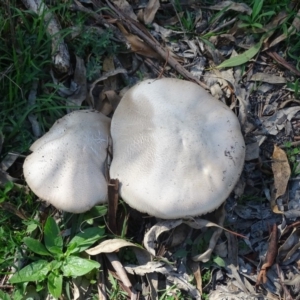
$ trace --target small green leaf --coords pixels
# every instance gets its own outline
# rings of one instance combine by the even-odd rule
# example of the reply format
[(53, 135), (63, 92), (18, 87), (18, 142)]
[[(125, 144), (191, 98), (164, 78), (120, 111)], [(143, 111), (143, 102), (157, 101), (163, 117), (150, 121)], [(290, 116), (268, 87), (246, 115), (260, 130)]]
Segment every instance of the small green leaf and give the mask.
[(52, 261), (49, 263), (51, 267), (51, 269), (50, 267), (51, 271), (58, 269), (60, 269), (63, 263), (62, 261), (52, 260), (54, 261)]
[(217, 68), (225, 68), (237, 66), (241, 65), (247, 62), (258, 53), (261, 47), (262, 43), (261, 41), (254, 46), (249, 49), (243, 53), (236, 56), (228, 59), (223, 62), (219, 65), (218, 64)]
[(44, 280), (50, 270), (50, 266), (47, 261), (43, 260), (39, 260), (28, 265), (19, 271), (18, 271), (9, 279), (10, 283), (16, 283), (34, 281)]
[(51, 255), (43, 244), (37, 240), (34, 239), (29, 237), (27, 237), (23, 239), (24, 242), (30, 250), (37, 254), (42, 255), (50, 256)]
[(263, 4), (263, 0), (255, 0), (254, 3), (254, 4), (251, 17), (252, 17), (252, 18), (254, 21), (260, 12), (262, 8)]
[(97, 262), (92, 260), (85, 259), (75, 256), (71, 256), (67, 257), (62, 268), (63, 274), (65, 276), (80, 276), (84, 275), (89, 272), (95, 268), (99, 268), (100, 266), (101, 265)]
[(226, 263), (225, 265), (225, 262), (221, 257), (217, 256), (213, 258), (213, 262), (217, 264), (217, 265), (221, 267), (225, 267)]
[(75, 253), (79, 253), (85, 250), (91, 246), (93, 244), (100, 239), (104, 237), (105, 232), (104, 228), (94, 227), (90, 228), (84, 229), (84, 231), (77, 234), (69, 243), (67, 251), (68, 254)]
[(61, 236), (59, 228), (55, 221), (52, 217), (48, 217), (48, 218), (45, 224), (44, 231), (44, 235), (45, 245), (46, 247), (51, 253), (56, 254), (62, 254), (63, 242), (62, 236)]
[(250, 25), (253, 27), (255, 27), (261, 29), (263, 28), (263, 25), (259, 23), (254, 23)]
[(31, 233), (32, 232), (38, 227), (37, 224), (33, 223), (29, 224), (28, 225), (26, 231), (27, 233)]
[(263, 12), (260, 16), (259, 14), (259, 19), (265, 16), (271, 16), (275, 14), (275, 11), (269, 11), (264, 13)]
[(56, 298), (60, 297), (62, 292), (63, 275), (58, 275), (52, 272), (51, 272), (48, 277), (48, 280), (47, 284), (49, 292)]

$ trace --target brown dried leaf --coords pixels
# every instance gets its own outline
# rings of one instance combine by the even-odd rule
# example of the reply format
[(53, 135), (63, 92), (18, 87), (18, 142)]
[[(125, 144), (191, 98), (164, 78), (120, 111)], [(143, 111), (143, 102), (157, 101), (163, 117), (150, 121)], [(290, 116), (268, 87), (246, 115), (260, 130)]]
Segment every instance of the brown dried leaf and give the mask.
[(114, 110), (116, 109), (121, 99), (121, 98), (115, 91), (111, 90), (104, 92), (105, 99), (103, 100), (107, 100), (109, 102), (113, 109)]
[(276, 190), (275, 193), (275, 199), (283, 195), (286, 191), (291, 172), (290, 166), (285, 151), (280, 148), (276, 145), (275, 144), (272, 157), (273, 161), (272, 164), (272, 168), (274, 176), (274, 185)]
[(160, 6), (159, 0), (149, 0), (149, 1), (144, 11), (144, 23), (147, 24), (151, 24), (155, 17), (155, 15)]
[[(86, 71), (85, 64), (83, 59), (76, 56), (76, 66), (74, 74), (74, 81), (77, 85), (79, 87), (75, 92), (75, 93), (68, 97), (67, 104), (70, 105), (81, 106), (82, 102), (86, 99), (87, 95), (87, 86)], [(73, 110), (75, 109), (69, 109), (69, 112)]]
[(123, 73), (123, 74), (127, 73), (127, 70), (122, 68), (117, 68), (117, 69), (104, 73), (102, 76), (92, 83), (91, 88), (90, 86), (89, 99), (89, 103), (94, 107), (96, 106), (94, 105), (99, 105), (94, 97), (93, 92), (93, 91), (98, 84), (103, 81), (107, 79), (112, 76), (114, 76), (118, 74)]
[(7, 211), (15, 215), (24, 220), (28, 220), (29, 218), (29, 217), (25, 211), (17, 207), (13, 204), (6, 202), (4, 202), (0, 204), (0, 208), (3, 210)]
[(176, 220), (171, 220), (159, 222), (155, 225), (145, 234), (143, 243), (148, 252), (155, 256), (155, 245), (158, 238), (160, 234), (166, 231), (168, 231), (180, 225), (183, 221), (180, 219)]
[(102, 253), (109, 253), (117, 251), (121, 248), (130, 246), (139, 248), (139, 246), (130, 242), (126, 241), (125, 240), (116, 238), (117, 239), (114, 239), (106, 240), (102, 242), (97, 246), (94, 247), (87, 250), (85, 251), (90, 255), (96, 255)]
[(194, 278), (196, 282), (196, 286), (199, 292), (202, 294), (202, 280), (200, 264), (197, 262), (192, 261), (188, 261), (188, 265), (192, 272), (193, 272)]
[(121, 30), (123, 33), (126, 39), (130, 45), (131, 50), (136, 53), (144, 56), (147, 57), (159, 59), (161, 59), (160, 55), (159, 55), (147, 44), (137, 36), (133, 34), (127, 33), (126, 33)]

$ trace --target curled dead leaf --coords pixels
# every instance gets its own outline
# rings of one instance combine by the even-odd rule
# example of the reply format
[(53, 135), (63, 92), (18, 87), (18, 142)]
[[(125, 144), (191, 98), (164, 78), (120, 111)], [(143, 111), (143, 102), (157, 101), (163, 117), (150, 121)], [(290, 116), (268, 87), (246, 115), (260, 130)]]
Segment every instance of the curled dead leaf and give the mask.
[(272, 163), (272, 169), (274, 176), (274, 183), (276, 191), (275, 193), (275, 197), (276, 199), (284, 194), (286, 190), (287, 186), (291, 173), (291, 171), (287, 156), (284, 150), (275, 145), (272, 157), (273, 162)]
[(273, 160), (272, 165), (272, 169), (274, 176), (274, 188), (272, 189), (271, 202), (271, 206), (274, 213), (280, 214), (284, 213), (279, 210), (279, 209), (276, 202), (277, 198), (285, 194), (290, 176), (291, 175), (291, 171), (287, 156), (284, 150), (275, 145), (272, 157)]

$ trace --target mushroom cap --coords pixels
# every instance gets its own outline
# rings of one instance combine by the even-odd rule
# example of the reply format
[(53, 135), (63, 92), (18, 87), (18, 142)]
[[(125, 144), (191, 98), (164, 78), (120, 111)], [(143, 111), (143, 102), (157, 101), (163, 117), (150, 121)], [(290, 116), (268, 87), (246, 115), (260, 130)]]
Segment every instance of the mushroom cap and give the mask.
[(68, 212), (77, 213), (85, 212), (98, 203), (102, 203), (107, 201), (107, 183), (104, 175), (105, 163), (107, 156), (107, 149), (110, 136), (109, 132), (110, 128), (110, 119), (98, 112), (90, 110), (79, 110), (66, 115), (62, 118), (56, 121), (49, 131), (34, 143), (30, 148), (33, 152), (26, 159), (24, 163), (23, 169), (26, 182), (35, 194), (42, 199), (47, 201), (57, 208)]
[(239, 178), (243, 167), (245, 154), (245, 146), (238, 119), (235, 115), (226, 105), (212, 97), (202, 88), (194, 83), (178, 79), (164, 78), (165, 79), (143, 81), (126, 92), (115, 112), (112, 119), (111, 132), (113, 143), (113, 158), (110, 170), (110, 177), (120, 179), (120, 195), (130, 206), (138, 210), (163, 219), (181, 218), (204, 214), (215, 210), (226, 200)]

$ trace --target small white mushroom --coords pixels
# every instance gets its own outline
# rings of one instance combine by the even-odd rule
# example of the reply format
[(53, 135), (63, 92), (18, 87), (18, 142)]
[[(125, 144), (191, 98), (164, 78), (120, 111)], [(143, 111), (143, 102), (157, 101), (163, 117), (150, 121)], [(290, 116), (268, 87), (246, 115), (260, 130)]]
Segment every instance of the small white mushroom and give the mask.
[(77, 213), (85, 212), (98, 203), (102, 203), (107, 201), (107, 185), (104, 173), (105, 163), (107, 156), (107, 149), (109, 141), (110, 119), (98, 112), (89, 110), (80, 110), (71, 113), (58, 120), (45, 135), (36, 141), (30, 148), (33, 152), (26, 158), (23, 168), (25, 179), (29, 186), (36, 195), (42, 199), (47, 201), (57, 208), (68, 212)]
[(112, 120), (111, 131), (113, 142), (113, 159), (110, 170), (110, 177), (120, 179), (120, 195), (129, 205), (138, 210), (160, 218), (169, 219), (200, 215), (213, 211), (225, 201), (234, 187), (241, 174), (245, 155), (245, 146), (238, 119), (235, 115), (226, 105), (212, 97), (202, 88), (191, 82), (175, 79), (144, 80), (126, 92), (115, 112)]

